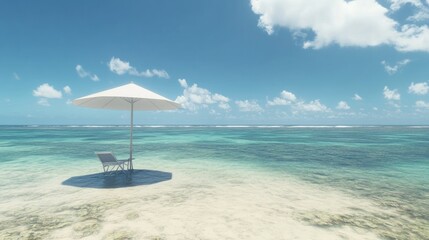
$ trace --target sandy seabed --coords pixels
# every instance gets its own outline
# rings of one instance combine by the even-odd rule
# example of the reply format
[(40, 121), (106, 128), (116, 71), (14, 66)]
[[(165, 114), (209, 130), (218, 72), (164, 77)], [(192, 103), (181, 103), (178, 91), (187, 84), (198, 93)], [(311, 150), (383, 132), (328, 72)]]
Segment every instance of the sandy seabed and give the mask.
[[(209, 166), (205, 164), (191, 161), (165, 162), (153, 160), (151, 164), (145, 164), (145, 169), (157, 170), (171, 174), (169, 178), (162, 179), (157, 175), (133, 175), (134, 186), (118, 186), (111, 188), (103, 188), (107, 185), (94, 185), (93, 181), (103, 181), (102, 178), (93, 179), (82, 177), (82, 167), (78, 166), (70, 169), (38, 168), (24, 176), (12, 171), (7, 178), (3, 175), (2, 194), (0, 201), (0, 239), (380, 239), (387, 238), (406, 239), (410, 237), (416, 239), (424, 238), (427, 228), (416, 225), (407, 226), (407, 220), (392, 208), (384, 208), (369, 199), (360, 198), (334, 189), (304, 182), (285, 174), (271, 174), (253, 169), (215, 163)], [(87, 175), (99, 172), (99, 168), (85, 169)], [(120, 182), (125, 176), (119, 175), (114, 178)], [(139, 181), (138, 177), (143, 177), (150, 181)], [(79, 181), (66, 181), (76, 177)]]

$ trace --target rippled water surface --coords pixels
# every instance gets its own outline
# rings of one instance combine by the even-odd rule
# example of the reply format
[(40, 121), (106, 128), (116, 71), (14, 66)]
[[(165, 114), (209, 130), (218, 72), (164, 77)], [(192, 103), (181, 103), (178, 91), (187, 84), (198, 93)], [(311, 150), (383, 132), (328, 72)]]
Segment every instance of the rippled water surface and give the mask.
[(362, 127), (192, 127), (136, 127), (134, 134), (135, 172), (129, 176), (121, 175), (106, 177), (101, 174), (101, 165), (94, 155), (94, 151), (113, 151), (120, 158), (127, 158), (129, 148), (128, 127), (30, 126), (1, 126), (0, 134), (0, 239), (429, 239), (429, 128), (404, 126)]

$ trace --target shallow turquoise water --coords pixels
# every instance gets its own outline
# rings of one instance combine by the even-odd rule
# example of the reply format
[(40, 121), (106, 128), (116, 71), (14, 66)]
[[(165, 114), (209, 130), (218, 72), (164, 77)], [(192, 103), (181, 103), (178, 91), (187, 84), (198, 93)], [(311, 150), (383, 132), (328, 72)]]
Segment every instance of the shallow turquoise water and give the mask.
[[(273, 193), (278, 187), (289, 188), (288, 181), (297, 181), (299, 187), (326, 190), (327, 194), (303, 207), (301, 199), (294, 204), (292, 195), (282, 199), (282, 193), (275, 194), (279, 204), (287, 200), (291, 211), (277, 215), (256, 216), (254, 223), (263, 225), (263, 220), (271, 216), (276, 221), (286, 216), (298, 223), (318, 229), (333, 231), (339, 238), (351, 239), (352, 233), (368, 232), (381, 239), (429, 239), (429, 128), (401, 126), (357, 127), (338, 128), (332, 127), (204, 127), (137, 127), (134, 131), (134, 142), (135, 168), (144, 169), (168, 170), (174, 177), (166, 183), (154, 184), (155, 191), (171, 192), (174, 188), (168, 188), (169, 184), (182, 184), (184, 191), (198, 191), (194, 184), (206, 182), (197, 188), (211, 189), (233, 184), (251, 197), (260, 185)], [(84, 235), (79, 235), (79, 218), (72, 222), (52, 224), (34, 224), (35, 219), (26, 221), (27, 225), (20, 226), (9, 223), (21, 219), (28, 212), (14, 213), (18, 209), (40, 204), (46, 204), (58, 207), (62, 204), (52, 204), (59, 197), (49, 191), (62, 192), (62, 197), (73, 199), (78, 196), (83, 186), (66, 186), (63, 182), (71, 177), (99, 172), (101, 168), (94, 155), (95, 151), (111, 150), (121, 157), (127, 157), (129, 146), (128, 127), (4, 126), (0, 128), (0, 167), (5, 174), (0, 175), (0, 207), (5, 207), (0, 212), (0, 238), (44, 239), (56, 236), (110, 238), (123, 234), (103, 232), (103, 224), (109, 224), (113, 221), (98, 219)], [(214, 239), (227, 236), (198, 232), (185, 228), (172, 231), (158, 230), (140, 232), (135, 229), (123, 235), (136, 238), (152, 236), (168, 239), (182, 239), (178, 236)], [(361, 206), (343, 206), (350, 211), (326, 210), (314, 205), (336, 194), (369, 203), (375, 210)], [(213, 192), (202, 190), (201, 203), (208, 203), (207, 196), (217, 196)], [(41, 219), (42, 206), (32, 206), (31, 211)], [(279, 235), (283, 239), (301, 239), (298, 231), (295, 236)], [(229, 238), (241, 238), (243, 233), (231, 232)], [(136, 186), (125, 191), (138, 191), (148, 186)], [(222, 226), (226, 224), (213, 213), (212, 217)], [(92, 189), (92, 195), (107, 189)], [(259, 207), (267, 200), (261, 195)], [(47, 219), (59, 213), (56, 209)], [(252, 176), (262, 179), (254, 183)], [(186, 182), (185, 178), (191, 176), (193, 180)], [(243, 214), (237, 210), (232, 216)], [(309, 237), (302, 232), (302, 240)], [(328, 203), (336, 205), (335, 198)], [(201, 210), (211, 206), (200, 205)], [(187, 206), (190, 211), (198, 207)], [(231, 199), (230, 205), (232, 208), (235, 199)], [(100, 200), (106, 201), (99, 193)]]

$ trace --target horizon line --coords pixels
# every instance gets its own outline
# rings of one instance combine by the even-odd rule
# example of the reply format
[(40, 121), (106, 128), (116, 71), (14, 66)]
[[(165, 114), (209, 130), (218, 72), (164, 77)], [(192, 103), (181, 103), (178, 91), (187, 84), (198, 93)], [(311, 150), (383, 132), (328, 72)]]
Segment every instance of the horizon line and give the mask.
[[(175, 127), (233, 127), (237, 128), (244, 127), (252, 127), (257, 128), (257, 127), (286, 128), (290, 127), (294, 128), (305, 127), (312, 128), (334, 127), (338, 128), (357, 127), (393, 127), (397, 126), (408, 127), (429, 127), (429, 124), (136, 124), (132, 127), (140, 128)], [(94, 127), (130, 127), (130, 124), (0, 124), (0, 127), (71, 127), (69, 128), (77, 127), (87, 128)]]

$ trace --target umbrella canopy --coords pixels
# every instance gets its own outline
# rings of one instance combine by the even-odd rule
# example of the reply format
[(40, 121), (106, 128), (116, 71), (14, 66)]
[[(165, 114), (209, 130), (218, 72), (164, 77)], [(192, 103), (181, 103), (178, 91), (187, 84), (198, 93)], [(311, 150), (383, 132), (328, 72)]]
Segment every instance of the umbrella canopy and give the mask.
[(130, 83), (125, 85), (104, 91), (96, 93), (73, 100), (73, 104), (84, 107), (112, 109), (119, 110), (130, 110), (131, 108), (130, 104), (133, 103), (133, 110), (171, 110), (180, 108), (180, 104), (172, 101), (164, 97), (133, 83)]
[(125, 85), (104, 91), (96, 93), (73, 100), (73, 104), (79, 106), (93, 108), (121, 110), (130, 110), (131, 114), (130, 137), (130, 153), (131, 169), (133, 168), (132, 161), (133, 148), (132, 144), (133, 136), (133, 114), (134, 110), (173, 110), (181, 107), (179, 104), (153, 92), (133, 83), (130, 83)]

